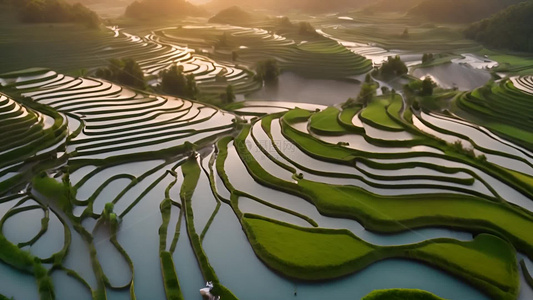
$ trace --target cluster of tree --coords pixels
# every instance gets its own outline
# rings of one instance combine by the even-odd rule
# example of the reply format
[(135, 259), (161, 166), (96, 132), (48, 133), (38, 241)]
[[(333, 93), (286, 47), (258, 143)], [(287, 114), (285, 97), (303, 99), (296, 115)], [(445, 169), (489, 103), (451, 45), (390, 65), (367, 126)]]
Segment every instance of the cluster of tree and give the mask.
[(422, 57), (422, 64), (424, 64), (432, 62), (435, 58), (433, 54), (431, 53), (424, 53)]
[(496, 14), (490, 18), (470, 25), (465, 31), (466, 37), (473, 39), (490, 47), (514, 50), (516, 51), (533, 52), (533, 1), (528, 1), (510, 7)]
[(372, 0), (360, 0), (356, 1), (352, 0), (332, 0), (328, 1), (320, 0), (270, 0), (266, 1), (262, 0), (250, 0), (246, 1), (238, 0), (213, 0), (206, 4), (207, 8), (213, 11), (219, 11), (222, 9), (236, 5), (242, 6), (246, 9), (263, 9), (280, 12), (297, 11), (311, 13), (318, 13), (331, 12), (346, 11), (352, 9), (357, 9), (372, 2)]
[(237, 6), (233, 6), (223, 10), (211, 18), (209, 19), (209, 23), (214, 23), (227, 24), (241, 26), (245, 26), (256, 19), (253, 15)]
[(190, 74), (186, 75), (183, 71), (183, 66), (174, 65), (167, 70), (161, 71), (159, 75), (161, 82), (159, 87), (164, 93), (181, 97), (192, 99), (196, 99), (198, 92), (198, 88), (195, 79), (194, 74)]
[(411, 93), (420, 96), (429, 96), (433, 95), (434, 88), (438, 85), (433, 81), (431, 77), (427, 76), (424, 80), (417, 80), (413, 81), (406, 85), (405, 84), (405, 89)]
[(278, 23), (279, 27), (285, 28), (289, 28), (294, 26), (294, 25), (287, 16), (280, 17)]
[(100, 24), (100, 20), (97, 14), (80, 3), (70, 4), (62, 0), (18, 0), (12, 2), (17, 9), (21, 21), (29, 23), (63, 23), (68, 22), (84, 24), (90, 28), (98, 28)]
[(228, 85), (225, 92), (220, 94), (220, 99), (222, 103), (227, 104), (232, 103), (235, 101), (236, 97), (234, 91), (234, 89), (232, 85)]
[(464, 155), (468, 157), (476, 160), (481, 163), (485, 163), (487, 162), (487, 158), (484, 154), (476, 155), (473, 147), (464, 146), (461, 140), (458, 140), (453, 143), (447, 143), (448, 147), (455, 151), (456, 152)]
[(184, 0), (141, 0), (139, 1), (135, 1), (129, 5), (126, 9), (125, 15), (130, 18), (141, 19), (153, 19), (177, 17), (194, 16), (203, 16), (206, 12), (202, 9)]
[(96, 72), (96, 76), (105, 79), (121, 84), (133, 87), (139, 89), (145, 89), (146, 85), (143, 71), (137, 63), (133, 59), (127, 58), (121, 59), (110, 59), (108, 67), (98, 69)]
[(407, 74), (408, 70), (407, 66), (405, 64), (398, 55), (394, 57), (390, 56), (383, 62), (381, 66), (377, 71), (377, 74), (382, 78), (388, 80)]
[(292, 23), (288, 17), (285, 16), (278, 19), (277, 24), (278, 29), (281, 29), (280, 32), (293, 31), (294, 31), (300, 35), (310, 36), (314, 36), (316, 37), (320, 36), (316, 31), (316, 29), (308, 22), (303, 22), (305, 21), (300, 22), (297, 24)]
[[(143, 90), (147, 88), (145, 77), (141, 68), (137, 62), (130, 58), (123, 58), (121, 59), (111, 59), (108, 66), (103, 68), (97, 69), (95, 73), (96, 76), (119, 84), (124, 85)], [(174, 65), (168, 69), (161, 71), (159, 74), (160, 83), (157, 88), (160, 92), (167, 94), (190, 99), (196, 99), (199, 91), (196, 83), (194, 74), (185, 74), (183, 66)], [(234, 101), (235, 97), (232, 86), (228, 86), (225, 93), (220, 98), (224, 98), (224, 102), (227, 103)]]
[(454, 23), (468, 23), (480, 20), (489, 16), (511, 5), (524, 1), (525, 0), (424, 0), (409, 10), (409, 14), (415, 16), (422, 17), (433, 22)]
[(277, 60), (273, 59), (267, 59), (258, 62), (255, 67), (256, 74), (255, 77), (256, 80), (267, 84), (272, 83), (277, 81), (279, 76), (281, 72)]
[(319, 34), (317, 33), (315, 28), (308, 22), (300, 22), (299, 24), (299, 28), (298, 32), (300, 35), (315, 36), (319, 36)]
[(363, 83), (359, 94), (356, 99), (350, 98), (342, 105), (343, 110), (344, 109), (356, 106), (361, 106), (365, 107), (370, 103), (376, 94), (376, 90), (378, 86), (376, 82), (372, 78), (370, 74), (367, 74)]

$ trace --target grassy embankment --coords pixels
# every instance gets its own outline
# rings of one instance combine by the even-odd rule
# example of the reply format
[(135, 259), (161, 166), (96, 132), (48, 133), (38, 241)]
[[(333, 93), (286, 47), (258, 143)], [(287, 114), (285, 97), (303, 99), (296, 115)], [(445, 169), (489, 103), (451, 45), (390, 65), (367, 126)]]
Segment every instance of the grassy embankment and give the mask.
[(531, 131), (533, 124), (530, 117), (533, 113), (533, 102), (531, 102), (531, 95), (525, 93), (517, 89), (508, 79), (499, 83), (488, 84), (471, 92), (461, 94), (456, 97), (454, 103), (453, 111), (461, 116), (472, 119), (478, 124), (483, 126), (500, 135), (528, 149), (533, 148), (533, 134)]

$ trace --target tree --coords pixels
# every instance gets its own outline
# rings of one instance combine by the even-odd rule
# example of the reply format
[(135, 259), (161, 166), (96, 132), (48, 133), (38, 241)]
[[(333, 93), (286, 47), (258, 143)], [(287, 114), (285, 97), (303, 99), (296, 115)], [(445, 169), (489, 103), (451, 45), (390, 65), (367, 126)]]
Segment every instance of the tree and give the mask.
[(289, 18), (285, 16), (281, 18), (280, 19), (279, 23), (281, 27), (292, 27), (293, 25)]
[(349, 98), (346, 102), (342, 104), (342, 108), (345, 109), (357, 106), (358, 104), (356, 100), (357, 99), (351, 98)]
[(394, 57), (390, 56), (389, 56), (386, 61), (384, 61), (378, 71), (379, 75), (386, 79), (390, 79), (401, 76), (407, 74), (408, 70), (407, 66), (405, 64), (398, 55)]
[(298, 30), (299, 35), (318, 36), (319, 34), (317, 33), (315, 28), (308, 22), (300, 22), (299, 25), (299, 32)]
[(367, 83), (363, 83), (362, 87), (357, 99), (357, 102), (363, 105), (363, 106), (367, 106), (372, 100), (375, 94), (376, 89), (376, 85)]
[(367, 73), (365, 77), (365, 78), (364, 82), (367, 83), (374, 83), (374, 81), (369, 73)]
[(239, 56), (238, 52), (236, 51), (232, 51), (232, 61), (237, 61), (237, 60)]
[(408, 28), (405, 28), (401, 36), (401, 38), (406, 39), (410, 38), (409, 37), (409, 32)]
[(217, 47), (227, 47), (228, 45), (228, 37), (227, 32), (224, 32), (218, 40), (218, 42), (216, 44)]
[(422, 80), (417, 80), (413, 81), (406, 85), (407, 90), (417, 95), (422, 96), (431, 96), (433, 93), (434, 88), (437, 86), (435, 82), (429, 76)]
[(266, 59), (268, 60), (259, 61), (256, 65), (255, 69), (256, 73), (255, 79), (262, 82), (267, 83), (272, 83), (277, 81), (280, 74), (280, 69), (277, 60), (273, 59)]
[(430, 62), (434, 60), (434, 55), (431, 53), (424, 53), (422, 57), (422, 63), (425, 64)]
[(161, 82), (160, 87), (162, 91), (169, 94), (188, 98), (195, 99), (198, 93), (198, 89), (196, 83), (195, 78), (193, 74), (185, 75), (183, 72), (183, 66), (173, 65), (170, 69), (161, 71), (159, 75)]
[(423, 96), (430, 96), (433, 94), (433, 90), (436, 85), (436, 84), (428, 75), (422, 82), (420, 95)]
[(226, 90), (224, 94), (223, 92), (220, 96), (222, 102), (227, 104), (232, 103), (235, 101), (236, 97), (234, 93), (234, 89), (232, 85), (228, 85), (226, 88)]
[(145, 89), (146, 85), (143, 71), (136, 61), (130, 58), (125, 58), (121, 59), (113, 59), (109, 60), (109, 66), (106, 68), (101, 68), (96, 71), (96, 76), (102, 78), (125, 85), (140, 89)]

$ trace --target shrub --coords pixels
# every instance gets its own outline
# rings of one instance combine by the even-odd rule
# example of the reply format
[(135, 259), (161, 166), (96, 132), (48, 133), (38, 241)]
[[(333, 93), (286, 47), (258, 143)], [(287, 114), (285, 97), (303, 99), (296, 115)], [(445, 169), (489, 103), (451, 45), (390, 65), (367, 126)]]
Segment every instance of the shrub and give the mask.
[(378, 74), (385, 79), (390, 79), (401, 76), (407, 74), (408, 70), (407, 66), (405, 64), (398, 55), (394, 57), (390, 56), (389, 56), (386, 61), (383, 62), (381, 66), (378, 70)]
[(194, 75), (194, 74), (185, 75), (183, 71), (183, 66), (173, 65), (170, 69), (161, 71), (159, 76), (161, 80), (160, 89), (164, 92), (173, 95), (187, 98), (191, 99), (195, 99), (198, 93), (198, 90)]
[(109, 60), (109, 66), (106, 68), (101, 68), (96, 71), (96, 76), (105, 79), (121, 84), (130, 86), (139, 89), (145, 89), (146, 85), (143, 71), (140, 67), (137, 62), (130, 58), (124, 58), (120, 59), (113, 59)]
[(256, 73), (255, 80), (266, 83), (272, 83), (277, 81), (280, 74), (280, 69), (277, 60), (273, 59), (267, 59), (258, 62), (255, 67)]
[(236, 97), (234, 93), (233, 87), (232, 85), (228, 85), (226, 88), (226, 89), (225, 93), (220, 94), (220, 98), (223, 103), (227, 104), (232, 103), (235, 101)]

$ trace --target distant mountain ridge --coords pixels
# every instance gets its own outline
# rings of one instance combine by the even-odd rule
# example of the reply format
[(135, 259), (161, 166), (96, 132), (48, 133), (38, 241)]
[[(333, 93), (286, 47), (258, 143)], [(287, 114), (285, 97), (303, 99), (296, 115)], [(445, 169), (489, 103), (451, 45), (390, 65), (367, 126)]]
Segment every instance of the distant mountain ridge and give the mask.
[(291, 11), (300, 11), (310, 13), (322, 13), (344, 11), (360, 8), (367, 4), (372, 2), (372, 0), (361, 0), (357, 1), (351, 0), (331, 0), (327, 1), (321, 0), (253, 0), (246, 1), (238, 0), (213, 0), (203, 5), (209, 10), (218, 12), (219, 11), (234, 6), (239, 6), (246, 9), (264, 9), (282, 12)]
[(200, 7), (196, 6), (185, 0), (141, 0), (132, 2), (126, 9), (125, 16), (132, 18), (139, 19), (168, 18), (173, 17), (198, 16), (202, 16), (206, 15), (206, 11)]
[(248, 12), (237, 6), (232, 6), (232, 7), (225, 9), (221, 11), (211, 18), (209, 19), (209, 23), (217, 23), (235, 25), (241, 26), (246, 25), (250, 22), (256, 19), (252, 14)]

